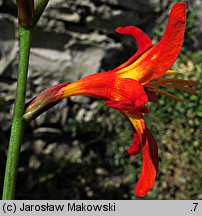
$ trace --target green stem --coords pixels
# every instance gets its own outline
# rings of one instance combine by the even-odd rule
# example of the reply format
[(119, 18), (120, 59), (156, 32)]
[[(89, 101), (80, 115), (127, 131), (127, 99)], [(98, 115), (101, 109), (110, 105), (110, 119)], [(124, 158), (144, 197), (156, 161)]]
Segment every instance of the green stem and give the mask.
[(47, 5), (49, 0), (38, 0), (35, 7), (33, 23), (31, 29), (28, 29), (22, 26), (19, 27), (20, 37), (19, 63), (17, 88), (16, 99), (13, 116), (9, 146), (6, 167), (4, 180), (3, 195), (2, 200), (10, 200), (14, 199), (17, 175), (17, 170), (20, 152), (20, 149), (23, 138), (24, 130), (24, 122), (22, 118), (23, 114), (24, 114), (25, 98), (27, 80), (27, 76), (29, 61), (30, 50), (32, 31), (42, 14), (44, 10)]
[(16, 183), (17, 173), (18, 162), (19, 158), (20, 150), (24, 132), (24, 123), (22, 117), (24, 113), (25, 97), (27, 78), (28, 67), (30, 50), (31, 39), (32, 31), (21, 26), (19, 27), (20, 37), (19, 63), (17, 87), (16, 100), (14, 110), (12, 123), (10, 140), (7, 159), (6, 166), (4, 181), (3, 195), (2, 200), (10, 200), (14, 199)]
[(33, 26), (35, 26), (41, 16), (49, 1), (50, 0), (37, 0), (36, 2), (35, 11), (34, 15)]

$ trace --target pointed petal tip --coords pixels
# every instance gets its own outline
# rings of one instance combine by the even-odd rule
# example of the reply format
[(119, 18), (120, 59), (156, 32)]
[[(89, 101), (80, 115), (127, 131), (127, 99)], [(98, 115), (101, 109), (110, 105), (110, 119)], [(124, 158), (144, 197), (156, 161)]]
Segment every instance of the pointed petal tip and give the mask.
[(179, 7), (185, 9), (187, 7), (187, 3), (185, 2), (178, 2), (173, 5), (173, 9), (177, 8), (178, 10)]
[(115, 30), (115, 32), (120, 33), (123, 31), (121, 30), (125, 27), (117, 27)]
[(135, 188), (134, 191), (135, 196), (142, 198), (143, 198), (147, 195), (148, 191), (145, 191), (140, 188)]
[(153, 187), (154, 186), (157, 173), (157, 170), (154, 169), (154, 170), (150, 172), (149, 170), (144, 170), (149, 173), (142, 173), (138, 181), (134, 190), (135, 196), (141, 197), (145, 197)]
[(183, 2), (179, 2), (179, 3), (174, 4), (171, 10), (171, 15), (175, 14), (174, 15), (174, 18), (177, 19), (178, 19), (184, 22), (186, 21), (186, 11), (187, 3)]
[(155, 182), (154, 180), (152, 187), (150, 184), (150, 188), (149, 186), (148, 188), (145, 181), (145, 185), (136, 185), (135, 190), (134, 188), (134, 192), (135, 196), (142, 198), (144, 198), (146, 195), (147, 197), (147, 195), (153, 187), (153, 186)]
[(132, 35), (137, 32), (142, 33), (142, 30), (135, 26), (120, 26), (122, 27), (117, 27), (115, 30), (116, 33), (123, 34), (129, 34), (130, 35), (131, 34)]
[(117, 27), (115, 30), (116, 33), (122, 34), (126, 34), (132, 30), (131, 28), (135, 27), (133, 26), (124, 26), (126, 27), (122, 26), (124, 27)]

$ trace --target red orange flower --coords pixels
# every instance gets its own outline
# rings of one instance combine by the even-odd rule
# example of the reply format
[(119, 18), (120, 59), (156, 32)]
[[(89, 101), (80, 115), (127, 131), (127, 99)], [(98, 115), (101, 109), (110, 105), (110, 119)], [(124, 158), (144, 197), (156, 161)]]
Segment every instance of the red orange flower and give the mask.
[(165, 33), (162, 38), (154, 47), (151, 40), (146, 34), (136, 27), (132, 26), (116, 28), (116, 32), (123, 34), (127, 34), (131, 36), (136, 40), (138, 47), (137, 52), (127, 61), (118, 67), (110, 71), (94, 74), (83, 78), (75, 82), (69, 83), (65, 83), (54, 86), (46, 90), (40, 94), (29, 103), (26, 108), (24, 119), (29, 120), (35, 118), (44, 111), (61, 100), (76, 95), (84, 95), (106, 100), (105, 105), (118, 110), (129, 119), (134, 129), (134, 139), (128, 151), (129, 154), (137, 154), (142, 151), (143, 158), (142, 171), (135, 189), (135, 194), (140, 197), (144, 197), (153, 187), (157, 173), (158, 165), (158, 149), (155, 141), (151, 133), (144, 123), (143, 113), (149, 112), (145, 105), (148, 102), (157, 102), (156, 92), (180, 101), (182, 99), (157, 87), (165, 87), (181, 89), (192, 94), (197, 95), (196, 91), (190, 87), (197, 86), (196, 82), (181, 79), (161, 78), (164, 74), (179, 74), (178, 72), (169, 70), (176, 59), (181, 49), (183, 41), (186, 22), (186, 3), (176, 3), (173, 7), (171, 11)]

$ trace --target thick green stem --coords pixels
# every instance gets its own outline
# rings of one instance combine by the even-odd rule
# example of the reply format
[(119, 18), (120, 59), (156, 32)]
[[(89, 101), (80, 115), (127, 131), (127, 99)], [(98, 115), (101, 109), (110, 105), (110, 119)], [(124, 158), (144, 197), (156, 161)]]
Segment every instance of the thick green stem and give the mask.
[(24, 113), (25, 97), (26, 86), (27, 80), (28, 65), (29, 61), (30, 47), (32, 31), (23, 27), (19, 27), (20, 35), (20, 39), (19, 62), (19, 66), (18, 70), (19, 70), (17, 85), (16, 99), (13, 116), (11, 132), (10, 140), (7, 159), (5, 174), (4, 182), (3, 195), (2, 200), (10, 200), (14, 199), (16, 183), (17, 173), (18, 162), (19, 158), (20, 150), (24, 132), (24, 123), (22, 117)]

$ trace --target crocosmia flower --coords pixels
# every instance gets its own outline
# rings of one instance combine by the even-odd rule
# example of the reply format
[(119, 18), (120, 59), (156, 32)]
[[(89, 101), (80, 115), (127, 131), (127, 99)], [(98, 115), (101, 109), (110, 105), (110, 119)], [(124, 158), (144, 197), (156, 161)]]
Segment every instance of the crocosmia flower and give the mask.
[(62, 99), (77, 95), (82, 95), (94, 97), (106, 101), (105, 105), (120, 111), (132, 124), (134, 133), (134, 137), (131, 145), (128, 150), (129, 154), (134, 155), (142, 153), (143, 158), (141, 174), (135, 188), (135, 196), (144, 197), (153, 187), (157, 175), (158, 163), (158, 149), (155, 141), (150, 131), (145, 125), (144, 114), (150, 112), (145, 105), (149, 102), (158, 102), (157, 94), (162, 94), (181, 102), (180, 98), (162, 89), (162, 87), (180, 89), (191, 94), (198, 95), (192, 87), (198, 84), (192, 81), (173, 78), (161, 77), (164, 75), (178, 75), (179, 72), (169, 70), (175, 61), (182, 47), (186, 22), (186, 3), (176, 3), (171, 10), (166, 29), (162, 39), (155, 45), (152, 44), (152, 40), (142, 31), (138, 28), (133, 26), (121, 27), (116, 29), (117, 33), (130, 35), (136, 40), (138, 48), (137, 52), (127, 61), (116, 68), (110, 71), (93, 74), (71, 83), (63, 83), (52, 87), (46, 90), (29, 102), (26, 108), (24, 119), (29, 120), (34, 119), (44, 111), (51, 107)]

